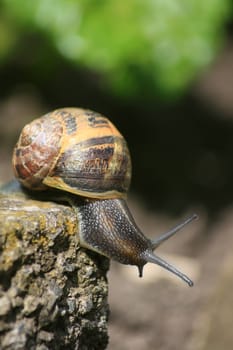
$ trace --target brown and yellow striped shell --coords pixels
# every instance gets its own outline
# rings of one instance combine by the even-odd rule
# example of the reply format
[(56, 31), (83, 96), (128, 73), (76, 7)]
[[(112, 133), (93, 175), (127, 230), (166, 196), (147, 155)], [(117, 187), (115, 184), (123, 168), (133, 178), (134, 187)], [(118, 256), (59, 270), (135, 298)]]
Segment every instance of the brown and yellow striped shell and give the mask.
[(65, 108), (56, 110), (41, 117), (33, 121), (24, 127), (14, 150), (13, 159), (13, 165), (15, 174), (22, 184), (28, 188), (38, 190), (44, 190), (49, 187), (59, 189), (86, 197), (97, 198), (117, 198), (124, 197), (130, 184), (131, 176), (131, 163), (129, 151), (125, 140), (113, 124), (105, 117), (92, 111), (76, 108)]

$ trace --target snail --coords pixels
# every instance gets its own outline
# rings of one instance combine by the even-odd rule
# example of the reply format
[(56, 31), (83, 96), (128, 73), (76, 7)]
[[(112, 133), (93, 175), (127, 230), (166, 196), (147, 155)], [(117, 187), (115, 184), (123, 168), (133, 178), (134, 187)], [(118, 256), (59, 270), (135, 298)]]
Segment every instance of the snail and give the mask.
[(127, 144), (124, 138), (114, 125), (107, 118), (100, 114), (92, 111), (79, 108), (62, 108), (51, 112), (33, 121), (24, 127), (13, 152), (13, 168), (16, 177), (23, 186), (31, 190), (40, 191), (45, 191), (51, 188), (59, 190), (68, 198), (77, 213), (80, 245), (124, 264), (136, 265), (139, 270), (139, 276), (142, 277), (144, 265), (149, 262), (157, 264), (173, 273), (192, 286), (193, 282), (184, 274), (168, 263), (153, 253), (158, 246), (173, 235), (187, 224), (196, 218), (196, 214), (154, 240), (148, 239), (137, 226), (127, 206), (126, 197), (131, 178), (131, 159)]

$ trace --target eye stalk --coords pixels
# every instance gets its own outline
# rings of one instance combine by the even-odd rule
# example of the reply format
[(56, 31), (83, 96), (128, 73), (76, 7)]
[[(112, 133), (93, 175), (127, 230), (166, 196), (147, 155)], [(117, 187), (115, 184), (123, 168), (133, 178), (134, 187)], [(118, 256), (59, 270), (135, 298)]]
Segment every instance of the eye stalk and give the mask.
[(151, 245), (152, 243), (153, 250), (157, 249), (163, 242), (167, 240), (174, 235), (179, 231), (185, 226), (193, 221), (198, 219), (198, 218), (197, 214), (193, 214), (193, 215), (185, 219), (185, 220), (178, 224), (168, 231), (159, 236), (159, 237), (152, 240), (151, 241)]
[[(190, 287), (193, 286), (193, 281), (184, 274), (178, 270), (173, 266), (153, 253), (153, 250), (157, 249), (162, 243), (170, 238), (183, 228), (185, 226), (198, 218), (199, 217), (195, 214), (192, 215), (174, 227), (170, 230), (164, 233), (157, 238), (150, 240), (152, 250), (146, 250), (143, 254), (144, 259), (148, 262), (150, 262), (158, 265), (166, 269), (174, 274), (180, 278), (190, 286)], [(139, 277), (142, 277), (142, 274), (143, 266), (139, 267)]]

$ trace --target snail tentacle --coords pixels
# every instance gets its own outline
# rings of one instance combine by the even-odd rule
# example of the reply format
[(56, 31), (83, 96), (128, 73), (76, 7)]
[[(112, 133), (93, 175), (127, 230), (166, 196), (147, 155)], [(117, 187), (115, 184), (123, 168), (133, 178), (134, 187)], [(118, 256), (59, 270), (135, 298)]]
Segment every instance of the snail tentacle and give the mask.
[(180, 278), (185, 282), (191, 287), (194, 285), (193, 281), (183, 273), (173, 266), (166, 261), (154, 254), (154, 253), (147, 250), (143, 254), (144, 259), (148, 262), (156, 264), (162, 267), (171, 272)]
[(197, 214), (193, 214), (193, 215), (187, 218), (183, 221), (172, 228), (168, 231), (162, 234), (157, 238), (151, 240), (151, 242), (153, 249), (154, 250), (160, 246), (163, 242), (167, 240), (174, 235), (179, 231), (185, 226), (198, 218)]

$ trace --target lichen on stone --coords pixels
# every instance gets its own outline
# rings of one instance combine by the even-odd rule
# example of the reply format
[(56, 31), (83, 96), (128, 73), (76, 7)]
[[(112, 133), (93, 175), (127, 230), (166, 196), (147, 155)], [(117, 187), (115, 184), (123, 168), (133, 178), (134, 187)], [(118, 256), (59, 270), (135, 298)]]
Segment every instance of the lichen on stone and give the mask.
[(53, 349), (105, 349), (108, 341), (107, 327), (108, 311), (108, 305), (107, 301), (108, 289), (106, 275), (108, 268), (108, 259), (79, 247), (77, 218), (73, 210), (69, 206), (29, 199), (22, 196), (8, 195), (0, 195), (0, 335), (0, 349), (9, 350), (34, 349), (38, 350)]

